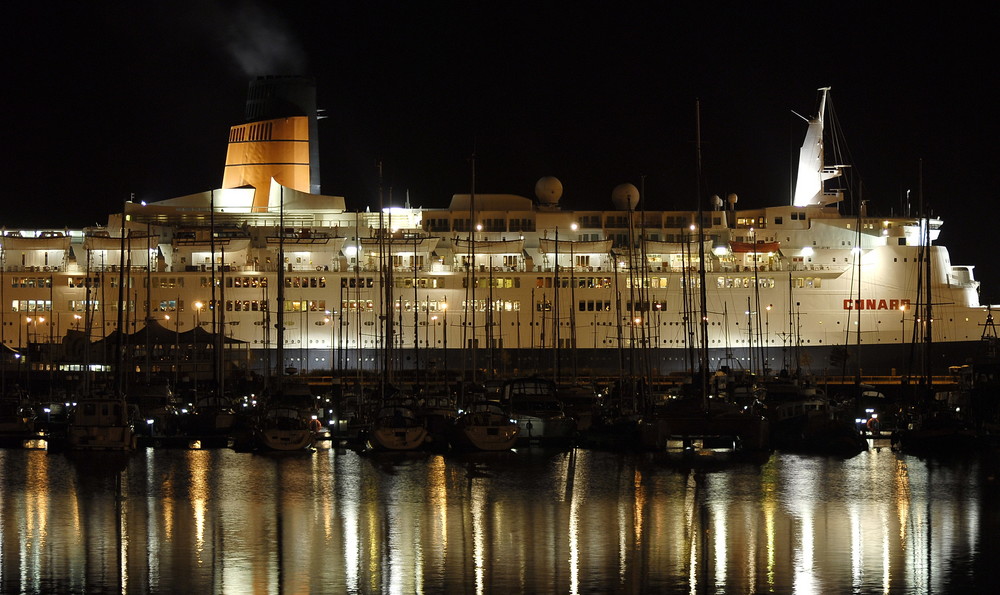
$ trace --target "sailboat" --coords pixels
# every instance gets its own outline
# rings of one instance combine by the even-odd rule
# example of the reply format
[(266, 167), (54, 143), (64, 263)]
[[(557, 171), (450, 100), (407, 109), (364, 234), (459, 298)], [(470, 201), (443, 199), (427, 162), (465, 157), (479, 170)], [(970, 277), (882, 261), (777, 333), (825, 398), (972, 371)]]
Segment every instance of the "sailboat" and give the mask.
[(504, 383), (502, 390), (502, 400), (510, 409), (511, 417), (517, 424), (519, 431), (518, 444), (569, 445), (577, 436), (577, 421), (565, 412), (564, 405), (558, 395), (557, 384), (550, 379), (535, 376), (511, 379)]
[(303, 382), (294, 382), (284, 377), (284, 233), (284, 194), (282, 190), (279, 207), (278, 248), (277, 319), (277, 358), (278, 372), (263, 396), (261, 408), (254, 420), (251, 432), (254, 448), (259, 451), (300, 452), (312, 452), (316, 438), (316, 430), (314, 422), (315, 401), (307, 384)]
[(481, 400), (472, 403), (465, 408), (454, 421), (452, 427), (451, 443), (454, 448), (461, 450), (494, 451), (505, 451), (515, 447), (519, 433), (519, 425), (503, 407), (495, 401)]
[(695, 447), (698, 440), (704, 448), (723, 447), (727, 450), (767, 451), (770, 447), (769, 421), (752, 408), (741, 406), (714, 389), (708, 363), (708, 324), (705, 241), (701, 183), (700, 110), (696, 110), (697, 135), (698, 203), (697, 211), (698, 257), (699, 318), (697, 348), (693, 331), (689, 336), (688, 348), (691, 353), (691, 381), (665, 399), (654, 404), (639, 424), (639, 439), (643, 448), (661, 451), (667, 450), (670, 440), (679, 440), (686, 450)]
[(125, 334), (124, 314), (127, 309), (126, 280), (126, 263), (125, 259), (127, 230), (125, 211), (123, 207), (120, 230), (117, 320), (116, 360), (114, 364), (114, 385), (112, 394), (91, 392), (78, 402), (70, 416), (67, 428), (66, 440), (70, 449), (83, 451), (100, 450), (131, 452), (137, 448), (138, 440), (135, 427), (137, 409), (128, 405), (124, 396)]
[(967, 452), (975, 446), (975, 433), (958, 407), (949, 406), (947, 394), (935, 392), (931, 379), (933, 307), (931, 284), (931, 253), (930, 218), (926, 215), (921, 182), (919, 189), (919, 207), (921, 219), (921, 247), (918, 253), (918, 312), (914, 320), (914, 339), (911, 345), (911, 358), (919, 337), (919, 378), (901, 415), (898, 428), (891, 434), (891, 442), (894, 448), (914, 454), (933, 455), (962, 453)]

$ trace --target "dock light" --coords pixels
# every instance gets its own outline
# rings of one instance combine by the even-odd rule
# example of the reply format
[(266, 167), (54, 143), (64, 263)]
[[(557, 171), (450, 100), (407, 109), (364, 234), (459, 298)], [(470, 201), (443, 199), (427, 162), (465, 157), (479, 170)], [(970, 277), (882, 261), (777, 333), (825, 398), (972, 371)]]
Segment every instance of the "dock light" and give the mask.
[(154, 424), (154, 419), (146, 419), (146, 420), (147, 425), (151, 425), (150, 426)]
[(868, 408), (864, 411), (868, 414), (871, 415), (874, 411), (874, 409), (872, 408)]

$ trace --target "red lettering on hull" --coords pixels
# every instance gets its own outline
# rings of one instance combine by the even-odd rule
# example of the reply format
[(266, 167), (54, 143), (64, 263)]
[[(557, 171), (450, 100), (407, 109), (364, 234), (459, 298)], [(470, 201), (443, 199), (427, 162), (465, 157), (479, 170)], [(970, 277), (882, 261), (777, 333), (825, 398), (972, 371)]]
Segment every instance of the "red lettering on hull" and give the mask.
[(911, 302), (909, 299), (891, 299), (887, 300), (883, 299), (845, 299), (843, 302), (843, 309), (848, 310), (888, 310), (909, 309)]

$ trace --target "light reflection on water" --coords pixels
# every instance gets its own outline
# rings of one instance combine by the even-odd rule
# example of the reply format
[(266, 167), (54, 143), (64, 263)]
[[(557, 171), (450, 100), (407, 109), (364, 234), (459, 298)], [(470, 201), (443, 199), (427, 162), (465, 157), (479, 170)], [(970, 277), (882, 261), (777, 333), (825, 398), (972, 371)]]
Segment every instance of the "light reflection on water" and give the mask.
[(225, 450), (147, 450), (120, 461), (75, 460), (38, 450), (0, 450), (0, 592), (231, 592), (388, 593), (789, 592), (936, 593), (994, 586), (996, 550), (990, 543), (1000, 524), (991, 508), (996, 490), (972, 460), (937, 463), (876, 449), (848, 460), (780, 454), (760, 463), (677, 462), (662, 456), (615, 454), (584, 450), (457, 456), (424, 455), (362, 456), (350, 451), (323, 449), (311, 455), (261, 456)]

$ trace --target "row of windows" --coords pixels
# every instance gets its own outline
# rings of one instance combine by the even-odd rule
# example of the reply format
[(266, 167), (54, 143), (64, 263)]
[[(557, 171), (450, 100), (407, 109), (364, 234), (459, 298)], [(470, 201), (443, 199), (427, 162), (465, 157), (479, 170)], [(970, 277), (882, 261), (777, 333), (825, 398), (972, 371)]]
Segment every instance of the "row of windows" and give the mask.
[(341, 278), (341, 288), (374, 288), (374, 278), (370, 277), (350, 277), (350, 278)]
[(36, 278), (30, 277), (11, 277), (11, 288), (48, 288), (52, 287), (52, 277), (46, 277)]
[[(754, 278), (749, 276), (735, 277), (725, 277), (721, 276), (717, 278), (717, 288), (749, 288), (754, 286), (755, 282)], [(766, 277), (758, 277), (755, 284), (760, 288), (764, 289), (776, 287), (774, 278)]]
[(100, 277), (70, 277), (68, 280), (68, 287), (75, 288), (92, 287), (96, 287), (100, 286)]
[[(516, 300), (492, 300), (492, 312), (513, 312), (520, 311), (520, 301)], [(491, 304), (491, 300), (463, 300), (461, 305), (464, 313), (471, 305), (470, 311), (477, 312), (485, 312), (489, 311)]]
[(167, 289), (184, 287), (184, 281), (183, 277), (161, 277), (155, 276), (148, 279), (143, 279), (143, 287), (151, 286), (153, 288)]
[(27, 312), (52, 311), (52, 302), (49, 300), (12, 300), (11, 312)]
[(285, 300), (284, 305), (284, 312), (326, 312), (326, 300)]
[(284, 284), (286, 288), (326, 288), (326, 277), (299, 277), (295, 276), (291, 277), (284, 277)]
[(247, 312), (268, 311), (267, 301), (257, 300), (227, 300), (226, 305), (226, 311)]
[(394, 286), (397, 288), (413, 288), (415, 283), (418, 288), (442, 288), (445, 286), (443, 278), (432, 277), (430, 278), (420, 278), (414, 279), (411, 277), (396, 277), (394, 280)]
[[(564, 288), (570, 288), (574, 283), (577, 288), (609, 288), (613, 287), (612, 277), (601, 277), (575, 276), (571, 277), (562, 275), (559, 279), (559, 287)], [(549, 288), (553, 287), (553, 278), (549, 276), (545, 277), (536, 277), (535, 288)]]
[[(520, 288), (520, 278), (496, 277), (475, 277), (475, 288)], [(468, 287), (468, 278), (463, 278), (462, 287), (464, 288)]]
[(792, 278), (792, 286), (795, 288), (821, 288), (821, 278), (805, 277)]
[(268, 278), (263, 276), (245, 277), (236, 276), (238, 277), (226, 277), (226, 287), (231, 288), (262, 288), (268, 286)]

